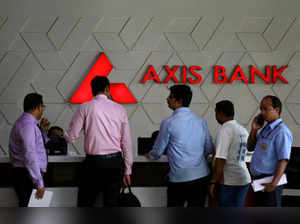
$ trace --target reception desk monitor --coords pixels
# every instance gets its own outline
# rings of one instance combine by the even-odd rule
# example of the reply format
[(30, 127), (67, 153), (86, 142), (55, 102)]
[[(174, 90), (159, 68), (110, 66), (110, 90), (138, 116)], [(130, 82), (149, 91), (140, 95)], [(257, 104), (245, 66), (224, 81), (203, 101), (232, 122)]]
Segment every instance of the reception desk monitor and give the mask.
[[(143, 155), (150, 152), (152, 148), (159, 133), (159, 131), (154, 131), (151, 136), (152, 137), (138, 137), (137, 142), (138, 140), (138, 155)], [(164, 156), (166, 153), (166, 149), (164, 153), (163, 152)]]

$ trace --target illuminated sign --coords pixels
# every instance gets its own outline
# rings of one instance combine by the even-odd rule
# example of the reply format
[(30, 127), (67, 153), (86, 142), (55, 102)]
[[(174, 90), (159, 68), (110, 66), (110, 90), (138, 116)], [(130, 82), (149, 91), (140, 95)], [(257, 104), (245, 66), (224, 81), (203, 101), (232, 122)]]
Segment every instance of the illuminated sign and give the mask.
[[(249, 73), (249, 81), (240, 65), (237, 65), (234, 69), (231, 75), (226, 72), (226, 67), (219, 65), (215, 65), (213, 71), (213, 82), (217, 84), (233, 83), (239, 81), (248, 84), (254, 84), (256, 79), (258, 78), (262, 79), (265, 83), (277, 83), (278, 80), (285, 84), (288, 83), (282, 74), (288, 65), (283, 66), (279, 68), (275, 65), (271, 66), (267, 65), (264, 72), (262, 72), (254, 66), (250, 64)], [(168, 73), (167, 77), (163, 80), (159, 77), (153, 65), (150, 65), (145, 74), (141, 82), (143, 85), (148, 81), (153, 81), (160, 84), (164, 83), (165, 84), (172, 80), (176, 83), (180, 83), (197, 84), (201, 83), (202, 79), (200, 72), (202, 70), (201, 66), (192, 66), (188, 67), (184, 65), (183, 66), (175, 65), (172, 67), (164, 64), (163, 69)], [(98, 59), (81, 84), (69, 102), (72, 103), (82, 103), (90, 101), (93, 97), (90, 83), (95, 76), (108, 76), (113, 68), (113, 66), (104, 53), (101, 53)], [(114, 101), (120, 103), (137, 103), (137, 102), (125, 83), (111, 83), (110, 86), (111, 95)], [(176, 76), (178, 70), (182, 72), (178, 75), (181, 77)]]
[[(250, 65), (250, 80), (247, 79), (245, 74), (240, 65), (236, 66), (231, 76), (226, 73), (226, 69), (224, 66), (216, 65), (213, 72), (214, 78), (214, 83), (219, 84), (229, 83), (233, 83), (234, 81), (239, 80), (245, 83), (249, 83), (254, 84), (257, 77), (261, 78), (263, 80), (267, 83), (276, 83), (278, 79), (285, 84), (289, 83), (282, 75), (283, 71), (289, 66), (286, 65), (280, 68), (274, 65), (274, 66), (267, 65), (265, 68), (265, 75), (252, 65)], [(163, 80), (160, 79), (154, 67), (151, 64), (141, 82), (144, 85), (148, 80), (152, 80), (157, 83), (162, 83), (167, 84), (171, 79), (176, 83), (182, 83), (199, 84), (202, 80), (202, 75), (198, 72), (202, 70), (201, 66), (193, 66), (189, 67), (185, 66), (180, 66), (176, 65), (171, 68), (167, 65), (163, 66), (164, 70), (167, 72), (168, 76)], [(181, 77), (176, 77), (175, 73), (180, 70), (181, 68)]]
[[(90, 84), (94, 77), (99, 76), (103, 76), (107, 77), (110, 73), (113, 68), (112, 64), (110, 62), (104, 53), (101, 53), (99, 57), (96, 62), (83, 81), (69, 102), (72, 103), (82, 103), (90, 101), (93, 97), (92, 93), (91, 84)], [(125, 83), (111, 83), (110, 85), (110, 89), (111, 95), (114, 101), (118, 103), (136, 103), (134, 96), (133, 96), (128, 88)]]

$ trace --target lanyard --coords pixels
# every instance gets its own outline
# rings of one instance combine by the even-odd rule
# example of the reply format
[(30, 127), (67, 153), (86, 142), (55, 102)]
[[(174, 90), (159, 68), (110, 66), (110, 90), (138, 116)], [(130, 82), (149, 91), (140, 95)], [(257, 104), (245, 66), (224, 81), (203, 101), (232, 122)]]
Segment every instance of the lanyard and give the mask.
[[(264, 139), (269, 137), (272, 132), (274, 132), (277, 127), (279, 127), (279, 125), (283, 122), (281, 121), (272, 129), (274, 130), (271, 130), (268, 134), (264, 136), (261, 134), (261, 137)], [(263, 132), (266, 127), (268, 126), (264, 127), (265, 128), (261, 131)]]

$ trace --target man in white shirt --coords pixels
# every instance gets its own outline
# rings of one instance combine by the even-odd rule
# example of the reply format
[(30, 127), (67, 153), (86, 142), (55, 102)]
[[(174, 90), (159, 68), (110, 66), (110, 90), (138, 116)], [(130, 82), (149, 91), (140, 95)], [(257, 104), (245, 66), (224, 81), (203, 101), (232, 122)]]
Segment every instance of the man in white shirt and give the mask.
[[(219, 206), (224, 207), (242, 207), (244, 204), (251, 180), (251, 178), (247, 168), (245, 160), (247, 151), (247, 144), (248, 134), (247, 130), (234, 119), (234, 107), (231, 101), (225, 100), (217, 103), (215, 109), (217, 122), (222, 125), (217, 134), (216, 139), (216, 150), (214, 170), (210, 186), (210, 194), (213, 198), (217, 195)], [(216, 189), (218, 194), (214, 193)], [(214, 187), (218, 184), (217, 189)]]

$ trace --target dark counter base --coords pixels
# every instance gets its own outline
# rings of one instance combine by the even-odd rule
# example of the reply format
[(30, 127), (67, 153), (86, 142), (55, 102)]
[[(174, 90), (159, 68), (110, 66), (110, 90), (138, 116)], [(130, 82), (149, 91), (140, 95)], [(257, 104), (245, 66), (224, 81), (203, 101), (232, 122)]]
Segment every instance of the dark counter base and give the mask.
[[(132, 175), (132, 187), (153, 187), (166, 186), (166, 176), (169, 170), (169, 166), (167, 162), (158, 163), (156, 162), (136, 162), (133, 164)], [(48, 171), (45, 177), (45, 183), (46, 187), (74, 187), (78, 186), (78, 175), (81, 163), (49, 163), (48, 167)], [(0, 166), (0, 177), (1, 175), (0, 183), (0, 187), (12, 187), (12, 168), (11, 164), (7, 163), (2, 163)]]

